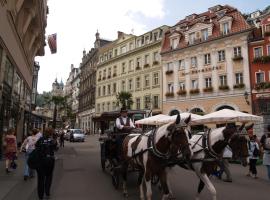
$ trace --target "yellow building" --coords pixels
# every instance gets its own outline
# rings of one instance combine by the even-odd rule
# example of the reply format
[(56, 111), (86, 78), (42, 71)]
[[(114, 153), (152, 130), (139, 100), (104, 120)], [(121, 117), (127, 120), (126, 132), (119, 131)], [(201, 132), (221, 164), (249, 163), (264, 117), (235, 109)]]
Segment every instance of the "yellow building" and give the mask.
[(152, 110), (153, 114), (160, 113), (162, 110), (162, 100), (161, 96), (162, 92), (162, 82), (161, 69), (160, 50), (163, 33), (169, 28), (166, 26), (162, 26), (139, 36), (118, 32), (118, 38), (114, 41), (99, 49), (99, 58), (96, 77), (97, 77), (96, 96), (96, 114), (98, 115), (105, 111), (111, 111), (119, 109), (116, 104), (116, 95), (118, 92), (125, 91), (132, 93), (134, 104), (132, 105), (132, 109), (143, 109), (147, 111)]
[(169, 113), (175, 110), (182, 112), (189, 111), (195, 113), (208, 113), (225, 108), (243, 111), (251, 113), (250, 88), (250, 82), (247, 39), (250, 31), (250, 27), (237, 9), (229, 6), (222, 6), (218, 5), (208, 9), (208, 11), (201, 14), (193, 14), (182, 20), (165, 33), (162, 49), (163, 77), (163, 113)]

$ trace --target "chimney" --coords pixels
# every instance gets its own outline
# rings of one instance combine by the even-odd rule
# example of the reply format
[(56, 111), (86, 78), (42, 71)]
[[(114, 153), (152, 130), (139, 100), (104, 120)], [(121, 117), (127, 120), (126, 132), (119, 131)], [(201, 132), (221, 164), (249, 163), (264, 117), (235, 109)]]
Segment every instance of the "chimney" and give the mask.
[(118, 33), (118, 39), (120, 39), (124, 34), (124, 33), (120, 31), (116, 32)]
[(74, 64), (71, 64), (71, 72), (74, 68)]

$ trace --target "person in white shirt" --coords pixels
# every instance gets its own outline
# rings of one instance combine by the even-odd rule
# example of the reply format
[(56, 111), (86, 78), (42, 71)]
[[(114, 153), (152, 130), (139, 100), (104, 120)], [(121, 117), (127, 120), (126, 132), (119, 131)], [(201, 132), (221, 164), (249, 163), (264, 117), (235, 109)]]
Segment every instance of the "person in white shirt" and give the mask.
[(116, 120), (116, 126), (119, 132), (125, 133), (129, 133), (133, 128), (135, 128), (134, 124), (131, 119), (131, 118), (128, 117), (128, 111), (126, 109), (122, 108), (120, 112), (120, 118), (119, 116)]
[(29, 177), (33, 177), (34, 175), (34, 170), (30, 169), (27, 163), (27, 161), (31, 152), (35, 149), (35, 145), (39, 137), (37, 137), (38, 129), (33, 129), (31, 135), (27, 137), (24, 141), (21, 146), (20, 152), (25, 152), (25, 159), (24, 176), (24, 180), (26, 181)]

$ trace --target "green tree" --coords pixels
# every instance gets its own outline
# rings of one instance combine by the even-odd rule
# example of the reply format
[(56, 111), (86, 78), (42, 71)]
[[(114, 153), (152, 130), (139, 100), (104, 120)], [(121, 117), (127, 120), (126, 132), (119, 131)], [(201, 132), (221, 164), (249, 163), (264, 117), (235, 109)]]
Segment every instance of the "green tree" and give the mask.
[(116, 95), (117, 103), (118, 107), (120, 104), (122, 107), (126, 107), (127, 109), (131, 109), (132, 103), (133, 105), (132, 94), (129, 92), (122, 91), (120, 92)]

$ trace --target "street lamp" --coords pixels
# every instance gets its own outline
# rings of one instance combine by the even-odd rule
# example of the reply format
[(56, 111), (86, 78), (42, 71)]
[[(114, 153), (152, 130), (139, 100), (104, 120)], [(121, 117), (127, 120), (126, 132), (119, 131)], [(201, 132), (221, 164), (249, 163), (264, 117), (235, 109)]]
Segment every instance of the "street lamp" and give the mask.
[(244, 96), (245, 100), (248, 106), (250, 103), (248, 100), (248, 97), (249, 95), (247, 91), (245, 91)]

